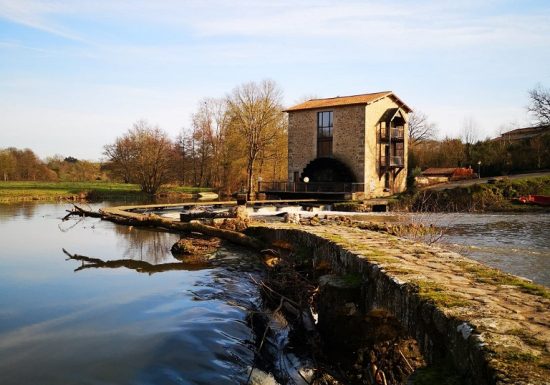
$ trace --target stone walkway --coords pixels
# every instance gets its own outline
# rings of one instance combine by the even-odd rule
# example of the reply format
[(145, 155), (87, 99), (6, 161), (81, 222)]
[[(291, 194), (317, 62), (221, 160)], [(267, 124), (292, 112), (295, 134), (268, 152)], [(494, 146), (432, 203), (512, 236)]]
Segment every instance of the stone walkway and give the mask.
[[(465, 339), (475, 339), (494, 378), (494, 383), (533, 384), (550, 384), (550, 289), (486, 266), (447, 250), (406, 240), (382, 233), (335, 225), (310, 226), (276, 223), (257, 227), (303, 232), (328, 241), (331, 245), (339, 247), (358, 261), (377, 267), (401, 286), (412, 285), (418, 288), (417, 292), (421, 299), (432, 303), (449, 319), (455, 320), (463, 328), (456, 331), (462, 333)], [(340, 257), (338, 263), (353, 263)]]

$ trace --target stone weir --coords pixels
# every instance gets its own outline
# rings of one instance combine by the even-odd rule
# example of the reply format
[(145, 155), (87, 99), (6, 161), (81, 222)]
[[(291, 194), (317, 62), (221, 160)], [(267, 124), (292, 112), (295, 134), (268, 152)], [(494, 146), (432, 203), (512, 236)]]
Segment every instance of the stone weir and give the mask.
[(373, 311), (388, 311), (416, 341), (428, 363), (441, 356), (449, 357), (460, 374), (471, 384), (550, 384), (550, 290), (521, 278), (501, 272), (449, 251), (399, 238), (383, 233), (336, 225), (310, 226), (277, 223), (252, 225), (246, 233), (271, 242), (287, 242), (312, 253), (315, 264), (331, 264), (332, 272), (340, 274), (354, 274), (360, 277), (361, 293), (359, 307), (366, 315)]

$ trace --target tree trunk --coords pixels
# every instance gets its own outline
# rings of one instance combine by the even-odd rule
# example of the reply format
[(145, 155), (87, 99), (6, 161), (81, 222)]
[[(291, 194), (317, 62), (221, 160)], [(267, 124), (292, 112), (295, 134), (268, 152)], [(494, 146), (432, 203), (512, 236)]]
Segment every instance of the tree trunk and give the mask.
[(152, 227), (161, 228), (173, 232), (198, 232), (207, 235), (222, 238), (239, 245), (259, 250), (263, 249), (265, 245), (260, 240), (251, 237), (239, 232), (221, 229), (203, 224), (197, 221), (181, 222), (163, 218), (155, 214), (141, 214), (122, 210), (115, 207), (102, 209), (99, 213), (86, 210), (79, 207), (75, 206), (75, 215), (94, 216), (119, 224), (140, 227)]

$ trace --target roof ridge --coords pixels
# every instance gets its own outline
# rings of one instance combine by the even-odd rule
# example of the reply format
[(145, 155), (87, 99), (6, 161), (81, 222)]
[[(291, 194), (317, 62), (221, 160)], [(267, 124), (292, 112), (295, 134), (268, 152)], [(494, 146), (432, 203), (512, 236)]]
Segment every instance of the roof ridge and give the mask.
[(325, 98), (319, 98), (309, 99), (308, 101), (324, 100), (328, 100), (344, 98), (348, 98), (352, 97), (363, 96), (379, 94), (386, 94), (393, 93), (393, 91), (378, 91), (380, 92), (376, 92), (357, 94), (340, 96)]

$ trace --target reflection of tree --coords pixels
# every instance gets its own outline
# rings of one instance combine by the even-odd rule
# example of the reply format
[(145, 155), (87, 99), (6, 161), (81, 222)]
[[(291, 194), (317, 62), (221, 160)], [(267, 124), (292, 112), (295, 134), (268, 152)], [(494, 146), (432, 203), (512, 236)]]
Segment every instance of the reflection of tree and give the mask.
[(198, 262), (195, 260), (191, 263), (181, 262), (153, 264), (147, 262), (130, 259), (111, 260), (105, 261), (99, 258), (94, 258), (76, 254), (72, 254), (64, 249), (61, 250), (69, 257), (68, 259), (80, 261), (83, 262), (81, 266), (75, 269), (75, 272), (90, 268), (111, 268), (113, 269), (123, 267), (142, 273), (148, 273), (149, 275), (160, 272), (182, 270), (190, 271), (195, 270), (200, 270), (208, 267), (209, 265), (208, 261)]
[(125, 249), (123, 257), (148, 262), (152, 264), (158, 264), (166, 260), (171, 258), (170, 249), (173, 243), (177, 240), (173, 234), (156, 230), (138, 229), (131, 227), (117, 225), (113, 228), (117, 234), (121, 244)]
[(29, 219), (33, 217), (35, 213), (37, 207), (36, 203), (25, 202), (20, 204), (10, 204), (2, 205), (1, 209), (0, 222), (9, 221), (13, 220), (13, 218), (21, 216), (25, 218), (25, 219)]

